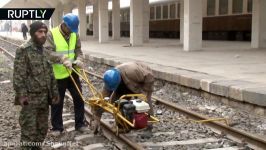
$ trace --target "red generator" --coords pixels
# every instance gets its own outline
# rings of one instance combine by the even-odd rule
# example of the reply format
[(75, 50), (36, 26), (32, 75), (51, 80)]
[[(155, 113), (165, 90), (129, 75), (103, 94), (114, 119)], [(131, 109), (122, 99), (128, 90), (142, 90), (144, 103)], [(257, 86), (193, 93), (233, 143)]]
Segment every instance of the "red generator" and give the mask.
[(127, 103), (122, 106), (122, 112), (125, 118), (126, 118), (130, 121), (133, 122), (135, 130), (136, 129), (141, 129), (147, 127), (148, 122), (149, 118), (148, 114), (147, 113), (150, 109), (149, 104), (146, 102), (142, 100), (138, 99), (134, 99), (134, 100), (127, 101)]

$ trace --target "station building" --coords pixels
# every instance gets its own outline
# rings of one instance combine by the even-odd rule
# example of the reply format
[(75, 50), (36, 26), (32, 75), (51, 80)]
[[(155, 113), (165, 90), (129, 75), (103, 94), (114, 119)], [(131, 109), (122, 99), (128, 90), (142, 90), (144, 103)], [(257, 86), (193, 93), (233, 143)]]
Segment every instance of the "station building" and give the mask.
[[(266, 48), (266, 0), (78, 0), (74, 1), (68, 0), (12, 0), (3, 7), (6, 8), (56, 8), (51, 20), (44, 20), (45, 23), (52, 27), (56, 26), (61, 23), (63, 14), (75, 11), (80, 16), (80, 29), (79, 33), (82, 40), (86, 40), (86, 37), (91, 35), (96, 38), (101, 43), (107, 42), (110, 35), (115, 40), (119, 40), (121, 36), (129, 37), (131, 46), (141, 46), (144, 42), (149, 42), (149, 38), (178, 38), (183, 45), (183, 50), (186, 51), (200, 50), (202, 47), (202, 40), (214, 40), (247, 41), (251, 41), (251, 48)], [(28, 25), (32, 22), (28, 20)]]

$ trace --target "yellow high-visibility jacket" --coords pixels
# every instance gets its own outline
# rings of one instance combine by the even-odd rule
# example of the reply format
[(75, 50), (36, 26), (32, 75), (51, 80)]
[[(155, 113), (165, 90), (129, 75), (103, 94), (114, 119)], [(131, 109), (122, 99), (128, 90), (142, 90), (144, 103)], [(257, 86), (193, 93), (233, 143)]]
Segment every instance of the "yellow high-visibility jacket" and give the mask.
[[(71, 33), (70, 36), (69, 43), (67, 43), (60, 31), (59, 26), (57, 27), (52, 29), (51, 32), (53, 37), (54, 43), (56, 47), (56, 53), (62, 54), (72, 61), (73, 63), (75, 56), (75, 52), (74, 52), (76, 44), (77, 37), (76, 33)], [(69, 77), (69, 73), (73, 72), (72, 71), (68, 69), (62, 64), (53, 64), (53, 68), (54, 74), (56, 79), (63, 79)]]

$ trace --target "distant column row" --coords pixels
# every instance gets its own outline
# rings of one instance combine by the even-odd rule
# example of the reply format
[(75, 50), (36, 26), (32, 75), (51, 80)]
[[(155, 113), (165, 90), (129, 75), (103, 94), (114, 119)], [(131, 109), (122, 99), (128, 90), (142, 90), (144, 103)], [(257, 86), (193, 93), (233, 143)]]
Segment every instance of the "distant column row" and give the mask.
[[(184, 51), (198, 50), (202, 49), (202, 37), (203, 9), (207, 9), (203, 6), (203, 2), (200, 0), (180, 0), (180, 41), (183, 45)], [(130, 0), (130, 44), (133, 46), (140, 46), (145, 42), (149, 42), (149, 27), (150, 13), (149, 0)], [(253, 0), (252, 37), (251, 48), (259, 48), (266, 47), (266, 4), (266, 0)], [(109, 38), (109, 34), (108, 13), (108, 0), (93, 0), (93, 37), (98, 38), (100, 43), (107, 42)], [(112, 0), (112, 37), (115, 41), (120, 39), (120, 0)], [(80, 21), (80, 36), (82, 40), (86, 39), (86, 0), (78, 0), (78, 6)], [(71, 8), (66, 6), (64, 7), (60, 7), (56, 8), (54, 13), (52, 17), (53, 26), (60, 24), (62, 20), (63, 10), (65, 14), (66, 13), (71, 12)]]

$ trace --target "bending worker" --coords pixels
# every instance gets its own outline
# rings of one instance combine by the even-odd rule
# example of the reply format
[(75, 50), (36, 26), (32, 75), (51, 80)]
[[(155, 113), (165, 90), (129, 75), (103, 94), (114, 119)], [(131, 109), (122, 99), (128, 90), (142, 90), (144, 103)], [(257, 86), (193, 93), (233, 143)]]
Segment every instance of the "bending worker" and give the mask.
[(49, 51), (50, 55), (50, 60), (54, 63), (53, 68), (54, 74), (57, 81), (60, 96), (60, 100), (59, 104), (52, 105), (51, 110), (51, 114), (52, 134), (56, 136), (60, 134), (64, 130), (63, 126), (62, 113), (66, 89), (68, 89), (73, 99), (74, 104), (75, 120), (75, 129), (82, 132), (87, 129), (84, 124), (84, 103), (79, 93), (71, 79), (70, 74), (71, 74), (80, 90), (81, 92), (81, 84), (79, 78), (77, 74), (71, 71), (72, 66), (74, 63), (76, 67), (83, 68), (83, 54), (81, 50), (81, 44), (79, 36), (77, 33), (78, 32), (79, 20), (78, 16), (71, 13), (69, 13), (63, 16), (63, 22), (58, 26), (52, 29), (48, 33), (48, 37), (45, 46)]
[(43, 22), (38, 21), (30, 24), (30, 31), (31, 39), (25, 43), (16, 50), (16, 55), (14, 63), (13, 85), (15, 92), (15, 105), (21, 105), (22, 107), (20, 114), (19, 121), (21, 128), (21, 141), (20, 145), (22, 150), (28, 150), (32, 149), (36, 150), (41, 149), (41, 146), (47, 134), (48, 126), (49, 104), (56, 104), (59, 100), (59, 96), (56, 81), (53, 73), (52, 66), (48, 60), (47, 56), (44, 52), (43, 44), (45, 43), (47, 36), (48, 31), (47, 27)]
[[(151, 97), (153, 89), (154, 79), (154, 77), (151, 68), (146, 65), (142, 63), (136, 62), (127, 62), (129, 63), (124, 63), (119, 65), (112, 69), (107, 70), (104, 74), (104, 87), (102, 93), (104, 98), (105, 97), (110, 97), (110, 101), (114, 101), (119, 99), (122, 95), (131, 94), (145, 94), (147, 98), (147, 101), (150, 107), (149, 114), (152, 115), (154, 114), (152, 104)], [(98, 131), (99, 123), (97, 120), (94, 131), (95, 135)], [(97, 110), (96, 115), (100, 118), (102, 113), (101, 109)], [(149, 130), (153, 129), (151, 123), (148, 127)]]

